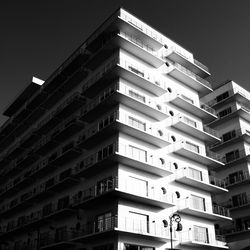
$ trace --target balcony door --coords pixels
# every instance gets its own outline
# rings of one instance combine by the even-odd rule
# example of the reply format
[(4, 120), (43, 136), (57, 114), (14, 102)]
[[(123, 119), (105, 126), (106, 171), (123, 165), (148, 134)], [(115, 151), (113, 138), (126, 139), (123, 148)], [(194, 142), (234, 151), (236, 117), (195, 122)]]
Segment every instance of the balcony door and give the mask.
[(207, 228), (198, 226), (194, 226), (194, 240), (200, 242), (205, 243), (209, 243), (208, 230)]
[(149, 221), (149, 216), (147, 215), (134, 212), (129, 212), (129, 229), (133, 231), (133, 232), (142, 233), (149, 233), (148, 223)]
[(148, 196), (148, 182), (145, 180), (140, 179), (135, 177), (130, 176), (128, 179), (128, 191), (131, 193), (142, 196)]

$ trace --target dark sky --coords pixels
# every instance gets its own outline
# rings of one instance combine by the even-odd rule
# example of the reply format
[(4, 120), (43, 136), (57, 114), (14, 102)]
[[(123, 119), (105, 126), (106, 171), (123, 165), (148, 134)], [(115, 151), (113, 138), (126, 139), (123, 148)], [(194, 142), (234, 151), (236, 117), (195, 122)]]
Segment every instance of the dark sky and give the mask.
[[(209, 67), (212, 74), (211, 82), (215, 85), (230, 78), (250, 90), (249, 80), (250, 40), (250, 0), (244, 0), (123, 0), (21, 0), (3, 0), (0, 5), (0, 113), (31, 80), (33, 75), (44, 80), (97, 28), (114, 10), (121, 6), (134, 14), (144, 21), (184, 47), (193, 53), (197, 59)], [(0, 115), (0, 123), (7, 119)]]

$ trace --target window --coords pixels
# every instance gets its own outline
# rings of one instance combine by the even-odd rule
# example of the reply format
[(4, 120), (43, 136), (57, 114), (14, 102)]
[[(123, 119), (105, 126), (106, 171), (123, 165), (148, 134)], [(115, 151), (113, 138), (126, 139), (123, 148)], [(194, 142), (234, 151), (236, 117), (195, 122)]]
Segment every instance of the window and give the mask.
[(225, 158), (227, 163), (235, 160), (239, 158), (240, 156), (238, 148), (237, 150), (229, 152), (225, 154)]
[(226, 108), (226, 109), (219, 112), (218, 114), (220, 118), (221, 118), (231, 113), (232, 113), (232, 108), (230, 107), (228, 108)]
[(140, 101), (145, 103), (145, 96), (140, 94), (139, 93), (132, 90), (129, 90), (129, 96)]
[(205, 198), (194, 195), (191, 195), (191, 204), (192, 208), (199, 210), (206, 211), (205, 204)]
[(229, 184), (232, 184), (236, 182), (240, 181), (244, 179), (244, 175), (242, 170), (239, 171), (235, 172), (234, 172), (230, 174), (229, 174), (228, 178), (229, 182)]
[(232, 203), (233, 207), (236, 207), (241, 206), (248, 203), (248, 198), (246, 192), (236, 195), (232, 196)]
[(229, 98), (229, 92), (227, 91), (223, 93), (222, 94), (217, 96), (216, 99), (217, 102), (219, 102), (227, 98), (228, 96)]
[(186, 140), (186, 144), (188, 149), (193, 151), (197, 153), (199, 153), (199, 146), (187, 141)]
[(193, 120), (185, 116), (184, 115), (183, 119), (185, 123), (191, 126), (196, 128), (197, 127), (197, 123)]
[(146, 123), (139, 120), (135, 118), (131, 117), (129, 117), (129, 125), (130, 125), (136, 128), (140, 129), (144, 131), (146, 130)]
[(55, 234), (55, 238), (56, 242), (58, 242), (63, 241), (67, 239), (67, 226), (65, 226), (57, 228)]
[(137, 67), (131, 65), (128, 67), (129, 69), (130, 70), (136, 74), (142, 76), (140, 77), (144, 77), (144, 72), (139, 70)]
[(131, 156), (132, 157), (138, 160), (143, 161), (147, 161), (147, 151), (141, 149), (133, 146), (131, 145), (129, 145), (129, 149)]
[(129, 218), (131, 221), (130, 225), (128, 225), (129, 229), (135, 232), (142, 233), (148, 233), (149, 231), (148, 225), (149, 221), (149, 216), (147, 215), (134, 212), (129, 211)]
[(205, 243), (209, 243), (208, 230), (208, 228), (198, 226), (194, 226), (194, 240), (200, 242)]
[(201, 181), (203, 180), (202, 177), (202, 173), (201, 171), (190, 167), (189, 169), (188, 167), (188, 172), (190, 177), (197, 180)]
[(144, 180), (134, 177), (130, 176), (129, 179), (128, 183), (128, 187), (130, 191), (130, 192), (143, 196), (147, 196), (148, 194), (148, 182)]
[(98, 161), (99, 161), (106, 158), (107, 157), (112, 154), (113, 154), (114, 149), (114, 145), (112, 144), (98, 151)]
[(114, 180), (112, 176), (108, 177), (100, 181), (98, 181), (96, 186), (97, 190), (96, 189), (97, 195), (99, 195), (108, 191), (114, 188), (113, 180), (114, 182)]
[(97, 232), (101, 232), (103, 231), (112, 229), (112, 216), (111, 212), (107, 212), (107, 213), (97, 216), (97, 225), (96, 230)]
[(231, 139), (236, 137), (236, 131), (234, 130), (231, 131), (226, 133), (222, 135), (222, 138), (224, 142), (231, 140)]

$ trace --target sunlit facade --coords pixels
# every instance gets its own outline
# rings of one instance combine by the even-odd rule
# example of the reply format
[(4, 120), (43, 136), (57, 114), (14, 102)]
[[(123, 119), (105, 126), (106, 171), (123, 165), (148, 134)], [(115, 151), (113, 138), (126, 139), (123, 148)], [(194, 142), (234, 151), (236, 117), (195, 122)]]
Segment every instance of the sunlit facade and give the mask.
[[(231, 222), (229, 210), (214, 200), (215, 195), (227, 196), (228, 192), (225, 180), (217, 178), (217, 171), (225, 166), (222, 156), (210, 150), (208, 145), (221, 144), (221, 140), (218, 132), (205, 124), (210, 124), (218, 118), (214, 109), (199, 100), (213, 91), (207, 78), (210, 74), (208, 68), (195, 59), (191, 53), (123, 9), (118, 9), (45, 81), (32, 82), (6, 109), (4, 113), (9, 118), (0, 130), (1, 168), (0, 205), (0, 234), (1, 250), (45, 249), (128, 250), (161, 250), (170, 249), (172, 240), (173, 247), (179, 249), (229, 249), (215, 224)], [(176, 232), (176, 222), (171, 238), (169, 219), (175, 213), (179, 213), (183, 230)]]

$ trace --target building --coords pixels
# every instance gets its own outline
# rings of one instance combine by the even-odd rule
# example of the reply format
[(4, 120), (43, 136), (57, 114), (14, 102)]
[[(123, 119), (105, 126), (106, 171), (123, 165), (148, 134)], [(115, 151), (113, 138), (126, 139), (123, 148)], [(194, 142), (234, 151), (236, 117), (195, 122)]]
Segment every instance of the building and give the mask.
[(249, 209), (250, 199), (249, 200), (250, 193), (249, 170), (250, 128), (249, 124), (250, 120), (250, 93), (234, 82), (232, 81), (227, 81), (205, 97), (202, 99), (214, 108), (218, 114), (218, 118), (210, 123), (209, 125), (220, 132), (221, 136), (221, 141), (216, 143), (210, 147), (213, 151), (222, 155), (225, 166), (220, 168), (217, 173), (217, 176), (226, 180), (226, 186), (229, 190), (229, 193), (217, 197), (218, 204), (222, 204), (229, 208), (230, 208), (230, 213), (233, 219), (233, 223), (222, 223), (220, 229), (226, 236), (231, 249), (242, 249), (250, 245), (249, 231), (250, 227), (250, 213)]
[(205, 79), (210, 75), (208, 68), (196, 60), (192, 54), (154, 29), (121, 8), (112, 15), (44, 82), (35, 78), (13, 102), (3, 112), (9, 118), (0, 129), (1, 169), (0, 205), (1, 231), (0, 236), (1, 250), (38, 249), (73, 249), (100, 250), (171, 249), (171, 242), (174, 248), (183, 249), (228, 249), (227, 245), (217, 230), (216, 223), (232, 221), (228, 209), (215, 203), (212, 197), (216, 194), (227, 195), (228, 191), (223, 180), (216, 178), (216, 170), (226, 165), (220, 161), (220, 156), (209, 150), (208, 145), (222, 142), (217, 132), (205, 125), (217, 118), (215, 110), (200, 101), (200, 98), (212, 92), (211, 84)]

